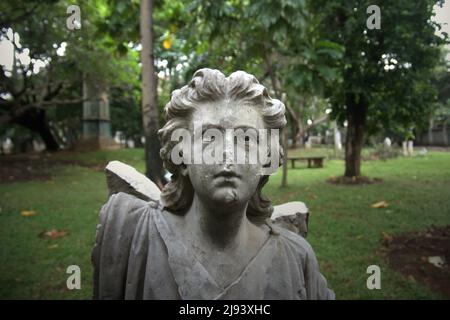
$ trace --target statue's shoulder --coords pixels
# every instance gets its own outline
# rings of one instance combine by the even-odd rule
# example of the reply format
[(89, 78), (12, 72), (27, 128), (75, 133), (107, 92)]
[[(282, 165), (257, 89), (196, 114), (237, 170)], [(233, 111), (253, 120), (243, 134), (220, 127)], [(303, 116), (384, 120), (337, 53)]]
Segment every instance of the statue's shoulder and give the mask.
[(281, 242), (282, 242), (286, 245), (291, 249), (298, 253), (303, 257), (313, 253), (313, 249), (307, 240), (303, 236), (296, 232), (290, 230), (278, 224), (272, 222), (269, 227), (272, 229), (272, 233), (279, 238)]
[(122, 285), (126, 279), (126, 272), (130, 257), (132, 251), (135, 255), (134, 259), (139, 258), (141, 253), (136, 253), (137, 248), (148, 246), (149, 233), (154, 233), (153, 222), (154, 213), (160, 208), (148, 201), (145, 201), (127, 193), (120, 192), (111, 195), (106, 203), (100, 210), (99, 221), (97, 225), (95, 244), (92, 252), (91, 259), (94, 269), (94, 298), (123, 299), (123, 290)]
[(100, 214), (100, 221), (105, 223), (102, 224), (106, 226), (106, 222), (110, 224), (119, 224), (135, 222), (145, 213), (151, 214), (158, 210), (162, 210), (158, 201), (145, 201), (135, 196), (123, 192), (119, 192), (110, 196), (108, 200), (101, 209)]
[(145, 201), (127, 193), (120, 192), (110, 196), (107, 202), (103, 206), (100, 211), (99, 218), (99, 222), (97, 226), (96, 239), (97, 244), (108, 242), (113, 243), (119, 241), (123, 244), (131, 241), (136, 230), (139, 226), (139, 224), (146, 223), (153, 220), (154, 215), (161, 211), (162, 209), (158, 202), (150, 201)]
[(109, 194), (109, 199), (101, 208), (97, 227), (96, 238), (96, 248), (102, 247), (107, 248), (108, 252), (112, 252), (120, 248), (124, 248), (131, 244), (135, 232), (141, 225), (154, 222), (154, 215), (162, 211), (162, 206), (160, 203), (160, 192), (157, 186), (146, 177), (137, 171), (132, 167), (118, 161), (111, 161), (105, 169)]
[[(285, 250), (279, 250), (281, 257), (288, 259), (294, 259), (294, 262), (299, 263), (303, 270), (305, 278), (305, 284), (307, 296), (307, 299), (334, 300), (335, 296), (334, 292), (328, 288), (327, 282), (324, 276), (321, 274), (315, 253), (312, 247), (306, 239), (299, 234), (291, 231), (278, 225), (271, 225), (272, 232), (276, 234), (279, 246), (283, 246)], [(286, 254), (283, 252), (288, 252), (291, 254)]]

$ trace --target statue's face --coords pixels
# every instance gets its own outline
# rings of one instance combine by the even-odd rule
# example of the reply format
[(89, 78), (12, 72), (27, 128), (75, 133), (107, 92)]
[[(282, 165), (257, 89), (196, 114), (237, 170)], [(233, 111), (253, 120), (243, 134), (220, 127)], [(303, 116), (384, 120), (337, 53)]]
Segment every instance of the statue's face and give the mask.
[[(247, 143), (237, 143), (233, 133), (237, 128), (252, 133), (256, 133), (258, 129), (264, 129), (264, 122), (256, 107), (242, 104), (221, 102), (203, 103), (193, 112), (189, 130), (195, 135), (195, 130), (202, 130), (202, 133), (209, 129), (222, 132), (223, 145), (222, 149), (224, 161), (219, 164), (205, 164), (203, 160), (202, 164), (189, 164), (185, 167), (196, 193), (201, 200), (214, 205), (230, 208), (246, 204), (255, 192), (261, 176), (262, 164), (237, 161), (236, 157), (239, 147), (243, 152), (243, 148), (248, 150), (250, 143), (257, 143), (246, 138)], [(219, 141), (202, 134), (200, 139), (204, 150), (208, 145)], [(230, 147), (234, 148), (232, 152)]]

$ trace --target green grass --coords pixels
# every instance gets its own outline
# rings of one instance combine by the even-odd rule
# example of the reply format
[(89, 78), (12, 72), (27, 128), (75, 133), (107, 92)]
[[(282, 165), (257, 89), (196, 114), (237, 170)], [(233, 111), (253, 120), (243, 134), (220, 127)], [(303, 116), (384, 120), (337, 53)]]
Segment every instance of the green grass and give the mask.
[[(316, 252), (322, 272), (339, 299), (418, 299), (441, 298), (438, 294), (390, 269), (378, 253), (383, 232), (391, 235), (407, 231), (420, 230), (432, 225), (450, 225), (450, 153), (439, 153), (435, 152), (423, 157), (399, 158), (386, 161), (369, 161), (363, 163), (363, 175), (382, 178), (384, 183), (365, 186), (335, 186), (325, 182), (328, 177), (342, 175), (344, 162), (338, 160), (326, 161), (324, 169), (308, 169), (301, 167), (289, 171), (288, 188), (280, 189), (281, 172), (271, 178), (265, 192), (275, 204), (291, 201), (304, 201), (311, 210), (309, 241)], [(53, 168), (53, 180), (0, 184), (0, 298), (63, 299), (90, 299), (92, 290), (90, 254), (93, 245), (99, 209), (106, 200), (107, 194), (104, 173), (84, 167), (70, 165)], [(54, 155), (93, 164), (116, 159), (132, 164), (143, 172), (143, 150), (124, 150)], [(81, 290), (68, 291), (65, 285), (67, 277), (66, 267), (73, 264), (81, 266)], [(366, 286), (366, 268), (373, 264), (380, 265), (382, 290), (368, 290)], [(37, 235), (52, 228), (69, 230), (69, 236), (52, 240), (44, 240)], [(371, 203), (386, 200), (390, 205), (383, 209), (373, 209)], [(29, 217), (22, 217), (21, 210), (36, 210), (36, 215)]]

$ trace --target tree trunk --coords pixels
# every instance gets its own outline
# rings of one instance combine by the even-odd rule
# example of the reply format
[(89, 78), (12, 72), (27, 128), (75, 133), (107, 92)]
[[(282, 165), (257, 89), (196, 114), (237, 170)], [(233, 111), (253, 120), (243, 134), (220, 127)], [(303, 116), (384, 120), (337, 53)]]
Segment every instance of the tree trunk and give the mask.
[(29, 110), (13, 121), (27, 128), (32, 131), (36, 132), (40, 136), (44, 143), (47, 151), (54, 152), (60, 149), (59, 145), (52, 132), (48, 123), (46, 116), (45, 110), (33, 108)]
[(157, 102), (157, 81), (155, 73), (153, 45), (153, 0), (141, 0), (140, 13), (140, 24), (141, 42), (142, 48), (141, 52), (142, 74), (142, 99), (143, 125), (145, 137), (145, 148), (146, 176), (162, 188), (165, 182), (162, 161), (159, 155), (160, 147), (160, 143), (157, 134), (159, 127), (159, 116)]
[(429, 120), (428, 135), (428, 144), (429, 146), (433, 145), (433, 134), (434, 120), (431, 116)]
[(295, 138), (297, 143), (299, 146), (303, 146), (304, 145), (303, 141), (304, 135), (304, 126), (300, 119), (297, 125), (298, 130), (297, 130)]
[(284, 149), (282, 175), (282, 180), (281, 187), (286, 187), (287, 185), (287, 179), (288, 173), (287, 175), (288, 167), (288, 141), (287, 126), (282, 130), (283, 138), (282, 136), (283, 149)]
[(292, 123), (292, 130), (291, 134), (292, 144), (292, 148), (295, 149), (297, 148), (298, 142), (296, 138), (298, 134), (299, 129), (297, 124), (296, 124), (294, 120)]
[[(298, 106), (299, 111), (295, 118), (293, 118), (293, 123), (295, 123), (295, 135), (293, 138), (293, 144), (301, 146), (303, 146), (304, 127), (302, 121), (301, 116), (299, 115), (303, 114), (304, 106), (304, 100), (300, 100), (298, 103), (299, 108)], [(294, 109), (291, 111), (295, 113)]]
[(39, 130), (40, 137), (41, 137), (46, 147), (46, 150), (53, 152), (57, 151), (60, 149), (59, 145), (49, 127), (48, 123), (43, 123), (43, 125)]
[(296, 119), (291, 116), (292, 122), (292, 133), (291, 137), (292, 141), (292, 149), (296, 149), (297, 147), (301, 147), (303, 144), (302, 137), (303, 139), (303, 127), (302, 123), (298, 118)]
[(356, 101), (354, 94), (346, 94), (347, 118), (347, 129), (345, 149), (345, 177), (356, 177), (360, 176), (361, 158), (361, 154), (363, 143), (363, 137), (366, 112), (366, 108), (365, 101), (362, 100)]
[(449, 146), (448, 135), (447, 130), (447, 126), (449, 119), (446, 119), (443, 123), (443, 130), (442, 128), (443, 140), (444, 146)]

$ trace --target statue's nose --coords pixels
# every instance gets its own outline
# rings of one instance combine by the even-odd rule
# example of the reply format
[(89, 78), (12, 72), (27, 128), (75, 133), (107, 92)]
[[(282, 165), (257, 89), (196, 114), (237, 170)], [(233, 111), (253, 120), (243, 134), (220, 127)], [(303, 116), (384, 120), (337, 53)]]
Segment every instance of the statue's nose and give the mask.
[(234, 164), (234, 132), (231, 130), (227, 130), (225, 134), (224, 149), (225, 164), (228, 165)]

